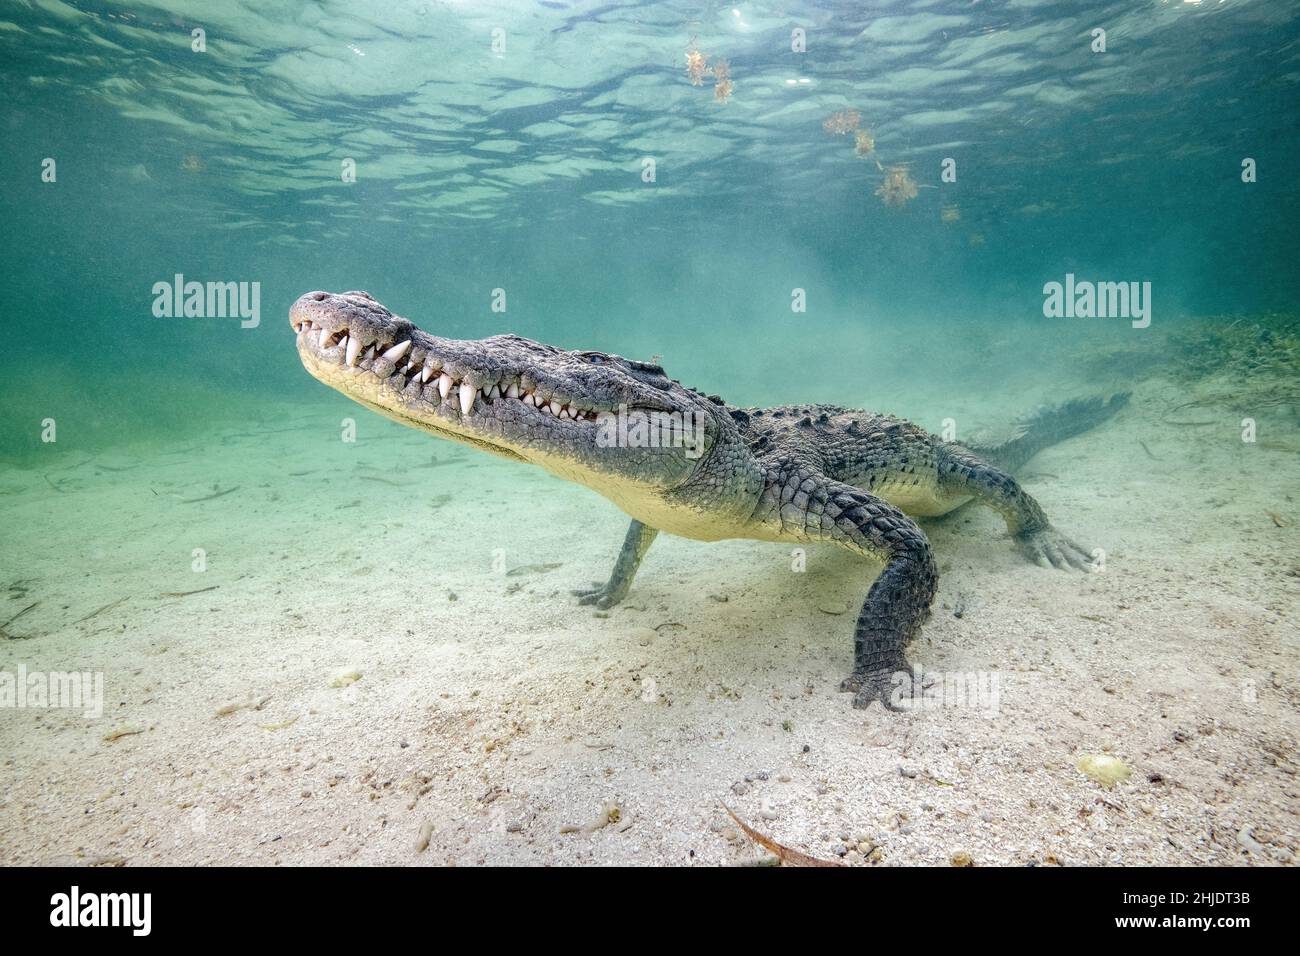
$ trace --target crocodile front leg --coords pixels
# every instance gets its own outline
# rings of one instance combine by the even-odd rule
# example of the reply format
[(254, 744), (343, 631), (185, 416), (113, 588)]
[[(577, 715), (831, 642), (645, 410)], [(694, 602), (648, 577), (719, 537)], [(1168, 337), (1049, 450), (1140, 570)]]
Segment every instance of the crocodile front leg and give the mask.
[(854, 627), (854, 669), (840, 689), (855, 692), (853, 707), (864, 708), (877, 699), (888, 709), (899, 709), (890, 701), (897, 673), (911, 674), (904, 650), (928, 617), (937, 585), (937, 572), (928, 541), (921, 529), (900, 510), (864, 490), (801, 469), (773, 477), (762, 499), (768, 513), (766, 520), (779, 522), (783, 538), (832, 542), (885, 563), (885, 568), (872, 585)]
[(633, 519), (630, 525), (620, 552), (608, 582), (602, 586), (598, 585), (591, 589), (578, 589), (571, 592), (579, 597), (579, 605), (595, 605), (603, 610), (617, 605), (626, 595), (642, 560), (659, 531)]

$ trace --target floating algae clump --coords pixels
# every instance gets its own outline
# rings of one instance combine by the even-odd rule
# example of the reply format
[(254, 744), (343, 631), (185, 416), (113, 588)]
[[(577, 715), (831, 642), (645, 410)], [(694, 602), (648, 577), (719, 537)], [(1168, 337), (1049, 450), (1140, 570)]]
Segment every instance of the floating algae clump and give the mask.
[(885, 177), (874, 193), (881, 198), (886, 206), (901, 206), (918, 195), (917, 183), (912, 179), (906, 165), (892, 165), (885, 173)]
[(715, 78), (715, 86), (714, 95), (716, 100), (720, 102), (726, 102), (732, 94), (733, 86), (730, 76), (729, 62), (720, 58), (711, 69)]
[(687, 74), (693, 86), (702, 86), (704, 78), (708, 72), (707, 63), (708, 55), (700, 51), (692, 45), (686, 52), (687, 68)]
[(855, 155), (865, 158), (873, 154), (875, 147), (875, 140), (873, 135), (869, 129), (859, 129), (855, 131)]
[(719, 58), (710, 69), (708, 65), (709, 55), (699, 50), (693, 39), (686, 52), (686, 72), (693, 86), (702, 86), (707, 75), (712, 74), (715, 80), (714, 96), (717, 101), (722, 102), (728, 101), (733, 91), (729, 62), (724, 59)]
[(843, 135), (858, 129), (861, 121), (860, 112), (853, 110), (845, 110), (834, 113), (825, 120), (822, 125), (824, 131), (829, 134), (838, 135)]
[(1109, 787), (1128, 778), (1131, 772), (1127, 766), (1118, 758), (1107, 754), (1086, 754), (1081, 756), (1077, 764), (1077, 768), (1092, 780)]

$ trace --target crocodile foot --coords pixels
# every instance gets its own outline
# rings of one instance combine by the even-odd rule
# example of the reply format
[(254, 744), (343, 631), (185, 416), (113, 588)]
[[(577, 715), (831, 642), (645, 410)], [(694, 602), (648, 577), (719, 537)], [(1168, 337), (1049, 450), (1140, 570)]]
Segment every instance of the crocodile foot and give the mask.
[(620, 603), (625, 595), (625, 590), (612, 589), (606, 584), (597, 583), (594, 587), (587, 589), (573, 589), (570, 593), (578, 597), (578, 605), (583, 606), (593, 605), (603, 610), (613, 607)]
[(1095, 569), (1092, 554), (1050, 525), (1032, 532), (1023, 532), (1014, 536), (1021, 553), (1030, 561), (1044, 567), (1053, 567), (1064, 570), (1072, 569), (1090, 571)]
[(854, 696), (852, 704), (855, 709), (865, 709), (878, 700), (886, 710), (897, 712), (907, 712), (915, 692), (913, 675), (910, 667), (904, 663), (896, 667), (865, 672), (855, 672), (841, 682), (839, 690), (843, 692), (852, 692)]

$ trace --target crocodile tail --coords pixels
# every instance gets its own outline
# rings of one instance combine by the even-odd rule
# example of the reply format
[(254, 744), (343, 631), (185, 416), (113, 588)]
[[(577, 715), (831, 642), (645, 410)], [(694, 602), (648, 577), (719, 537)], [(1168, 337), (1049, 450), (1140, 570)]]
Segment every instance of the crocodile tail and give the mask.
[(1018, 420), (1013, 433), (1000, 442), (984, 444), (971, 444), (970, 449), (1005, 471), (1014, 472), (1028, 462), (1039, 451), (1093, 428), (1110, 418), (1126, 404), (1131, 393), (1121, 392), (1104, 399), (1100, 397), (1077, 399), (1055, 406), (1042, 406)]

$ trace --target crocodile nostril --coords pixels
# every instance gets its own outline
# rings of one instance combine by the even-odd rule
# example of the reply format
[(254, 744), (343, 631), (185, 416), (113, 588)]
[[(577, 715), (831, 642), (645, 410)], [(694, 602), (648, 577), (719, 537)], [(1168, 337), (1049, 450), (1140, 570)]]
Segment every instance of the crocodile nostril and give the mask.
[(329, 293), (320, 291), (309, 294), (311, 295), (307, 296), (314, 301), (320, 302), (325, 300), (329, 297)]

